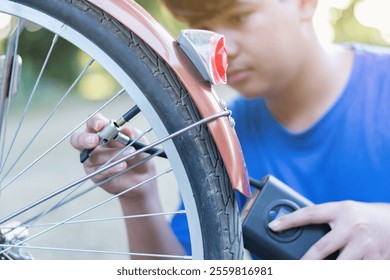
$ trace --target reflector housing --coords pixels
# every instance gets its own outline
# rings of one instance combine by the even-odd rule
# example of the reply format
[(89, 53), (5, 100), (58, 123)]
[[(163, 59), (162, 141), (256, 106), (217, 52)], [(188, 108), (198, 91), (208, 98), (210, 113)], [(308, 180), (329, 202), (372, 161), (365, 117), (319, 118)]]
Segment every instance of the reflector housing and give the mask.
[(178, 40), (178, 42), (181, 48), (189, 58), (198, 70), (204, 79), (214, 85), (221, 84), (226, 84), (227, 80), (226, 71), (228, 64), (228, 57), (225, 45), (225, 40), (223, 35), (211, 31), (195, 29), (186, 29), (181, 31)]

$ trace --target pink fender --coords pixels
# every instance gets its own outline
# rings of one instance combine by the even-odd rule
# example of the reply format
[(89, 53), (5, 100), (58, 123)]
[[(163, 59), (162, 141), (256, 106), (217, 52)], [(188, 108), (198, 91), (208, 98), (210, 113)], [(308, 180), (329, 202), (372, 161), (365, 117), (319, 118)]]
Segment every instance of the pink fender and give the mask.
[[(148, 13), (134, 1), (126, 0), (87, 0), (109, 14), (110, 14), (134, 32), (165, 60), (173, 69), (184, 85), (195, 103), (202, 117), (208, 117), (224, 110), (221, 105), (218, 97), (209, 84), (205, 82), (199, 73), (184, 53), (179, 47), (176, 41), (168, 31), (163, 27)], [(251, 196), (249, 185), (249, 180), (247, 171), (240, 144), (235, 131), (229, 122), (228, 118), (222, 117), (208, 123), (208, 127), (221, 155), (234, 189), (247, 196)]]

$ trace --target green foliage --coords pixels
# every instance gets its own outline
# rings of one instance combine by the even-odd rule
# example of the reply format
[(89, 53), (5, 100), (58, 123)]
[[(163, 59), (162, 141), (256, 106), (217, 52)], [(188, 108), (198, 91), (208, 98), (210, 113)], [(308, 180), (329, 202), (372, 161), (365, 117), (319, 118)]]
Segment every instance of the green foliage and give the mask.
[[(46, 30), (40, 29), (39, 31), (31, 32), (26, 31), (22, 33), (21, 41), (30, 43), (28, 44), (21, 44), (19, 47), (19, 53), (22, 57), (29, 57), (23, 61), (30, 64), (22, 67), (28, 67), (31, 73), (39, 73), (51, 45), (54, 36)], [(47, 65), (47, 73), (53, 80), (56, 77), (61, 77), (61, 81), (68, 82), (74, 80), (76, 74), (75, 74), (78, 69), (76, 61), (77, 49), (75, 48), (66, 41), (60, 38), (56, 44), (53, 51), (52, 58)], [(65, 72), (64, 69), (70, 70)]]
[(187, 28), (187, 26), (183, 23), (175, 19), (169, 12), (165, 7), (159, 0), (136, 0), (136, 2), (142, 6), (146, 10), (158, 21), (168, 30), (175, 36), (179, 33), (181, 29)]

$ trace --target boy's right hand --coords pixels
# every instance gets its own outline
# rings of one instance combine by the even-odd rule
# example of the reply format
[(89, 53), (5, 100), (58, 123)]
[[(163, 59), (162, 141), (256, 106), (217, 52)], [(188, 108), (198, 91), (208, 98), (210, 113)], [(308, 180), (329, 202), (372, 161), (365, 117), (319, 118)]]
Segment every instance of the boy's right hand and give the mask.
[[(123, 144), (116, 141), (111, 141), (104, 146), (99, 145), (100, 140), (97, 133), (103, 129), (109, 120), (99, 113), (88, 120), (85, 132), (77, 132), (72, 135), (71, 140), (72, 146), (81, 152), (87, 149), (95, 148), (83, 165), (87, 174), (94, 172), (108, 161), (112, 159), (120, 150), (124, 148)], [(148, 179), (156, 174), (154, 164), (150, 160), (128, 171), (122, 175), (102, 185), (106, 191), (113, 194), (117, 194)], [(96, 183), (100, 182), (126, 169), (148, 156), (147, 155), (139, 155), (116, 165), (109, 169), (91, 178)], [(127, 198), (131, 198), (143, 196), (147, 194), (146, 189), (142, 187), (128, 192), (123, 196)], [(132, 138), (136, 138), (140, 133), (135, 129), (125, 128), (120, 129), (122, 133)], [(113, 161), (120, 159), (134, 152), (134, 148), (130, 147)], [(139, 140), (147, 145), (147, 141), (144, 137)], [(150, 183), (147, 185), (155, 185), (155, 183)]]

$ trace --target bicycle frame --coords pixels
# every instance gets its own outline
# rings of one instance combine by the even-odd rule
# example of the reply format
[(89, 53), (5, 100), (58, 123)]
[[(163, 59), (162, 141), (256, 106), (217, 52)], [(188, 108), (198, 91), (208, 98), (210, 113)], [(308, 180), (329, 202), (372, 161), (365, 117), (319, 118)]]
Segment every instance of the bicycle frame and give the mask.
[[(202, 117), (206, 118), (224, 110), (220, 103), (219, 98), (209, 83), (206, 82), (185, 54), (179, 47), (177, 42), (167, 30), (163, 27), (148, 13), (143, 8), (133, 1), (125, 0), (86, 0), (118, 19), (124, 25), (128, 27), (140, 37), (170, 65), (175, 72), (180, 78), (197, 107)], [(240, 144), (234, 129), (227, 118), (222, 117), (207, 123), (208, 128), (217, 146), (225, 165), (234, 190), (238, 191), (248, 197), (252, 195), (249, 186), (249, 179)]]

